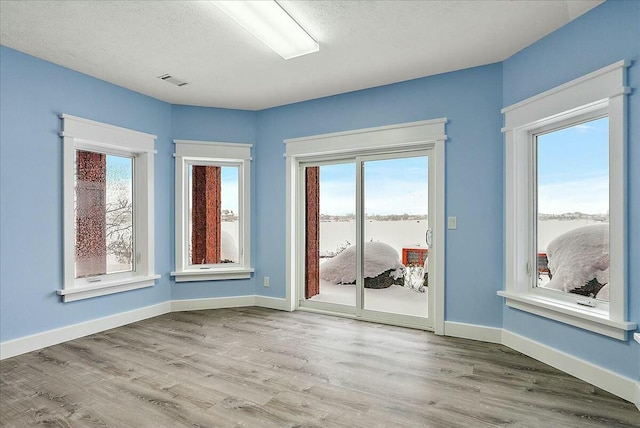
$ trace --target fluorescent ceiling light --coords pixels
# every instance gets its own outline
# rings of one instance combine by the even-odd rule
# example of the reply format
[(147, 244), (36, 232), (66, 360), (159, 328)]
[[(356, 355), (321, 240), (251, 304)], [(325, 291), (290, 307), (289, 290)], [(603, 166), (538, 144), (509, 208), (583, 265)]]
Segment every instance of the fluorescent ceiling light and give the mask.
[(275, 1), (212, 1), (212, 3), (258, 39), (286, 60), (319, 51), (319, 44)]

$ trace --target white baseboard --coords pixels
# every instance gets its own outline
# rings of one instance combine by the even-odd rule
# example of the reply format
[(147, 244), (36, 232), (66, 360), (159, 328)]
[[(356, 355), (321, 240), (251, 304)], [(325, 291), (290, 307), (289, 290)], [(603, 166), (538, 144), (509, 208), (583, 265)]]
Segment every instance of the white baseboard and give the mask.
[(170, 302), (163, 302), (163, 303), (113, 315), (43, 332), (28, 336), (0, 343), (0, 360), (8, 358), (54, 345), (118, 327), (171, 312), (171, 306)]
[(176, 312), (198, 310), (217, 309), (255, 306), (255, 296), (251, 295), (248, 296), (241, 296), (212, 298), (192, 299), (182, 300), (174, 300), (170, 302), (172, 312)]
[(635, 404), (640, 409), (638, 405), (638, 383), (631, 379), (576, 357), (535, 341), (503, 329), (502, 338), (502, 344), (562, 371), (609, 392)]
[(502, 328), (483, 326), (457, 322), (445, 321), (444, 326), (444, 335), (447, 336), (469, 339), (486, 342), (501, 344), (502, 342)]
[(178, 300), (171, 301), (171, 311), (175, 312), (195, 310), (220, 309), (225, 308), (246, 307), (255, 306), (268, 308), (272, 309), (288, 311), (288, 306), (285, 299), (256, 295), (250, 295), (246, 296), (241, 296), (213, 298)]
[(259, 295), (255, 295), (255, 306), (290, 312), (293, 311), (292, 310), (286, 299), (282, 298), (277, 298)]
[(218, 298), (195, 299), (170, 301), (106, 317), (64, 327), (0, 343), (0, 360), (8, 358), (93, 334), (171, 312), (256, 306), (280, 310), (289, 310), (285, 299), (254, 295), (241, 296)]
[(631, 379), (548, 346), (500, 328), (488, 327), (456, 322), (445, 321), (445, 336), (464, 338), (486, 342), (502, 344), (598, 387), (635, 404), (640, 411), (640, 383)]

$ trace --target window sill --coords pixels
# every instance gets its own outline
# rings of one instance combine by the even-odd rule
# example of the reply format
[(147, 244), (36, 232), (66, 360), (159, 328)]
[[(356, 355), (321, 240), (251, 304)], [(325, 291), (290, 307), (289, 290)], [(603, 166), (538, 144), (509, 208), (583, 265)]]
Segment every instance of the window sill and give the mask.
[(616, 321), (609, 319), (607, 314), (570, 305), (553, 300), (521, 293), (515, 293), (504, 291), (498, 291), (498, 295), (505, 298), (507, 306), (584, 329), (620, 340), (624, 341), (628, 340), (628, 331), (636, 329), (637, 323)]
[(208, 281), (217, 280), (249, 279), (254, 271), (254, 268), (228, 268), (224, 269), (208, 269), (188, 270), (172, 272), (169, 274), (175, 277), (176, 282)]
[(160, 278), (160, 275), (150, 275), (148, 276), (136, 276), (123, 279), (108, 281), (104, 281), (99, 283), (86, 286), (57, 290), (57, 294), (63, 296), (64, 303), (106, 295), (116, 293), (149, 287), (155, 285), (155, 280)]

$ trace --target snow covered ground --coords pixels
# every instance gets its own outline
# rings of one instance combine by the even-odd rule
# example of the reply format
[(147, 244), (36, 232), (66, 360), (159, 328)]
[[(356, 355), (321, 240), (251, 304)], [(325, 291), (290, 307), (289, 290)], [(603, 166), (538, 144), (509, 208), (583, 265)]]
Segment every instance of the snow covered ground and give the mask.
[[(365, 221), (365, 241), (384, 242), (390, 245), (401, 255), (402, 248), (411, 247), (425, 246), (425, 234), (428, 227), (428, 220), (374, 221)], [(419, 293), (409, 288), (394, 285), (385, 289), (365, 289), (365, 308), (375, 310), (421, 316), (427, 316), (427, 293)], [(320, 223), (320, 254), (332, 253), (349, 242), (352, 246), (355, 242), (355, 221), (324, 221)], [(539, 251), (545, 251), (548, 243), (563, 233), (583, 226), (599, 223), (592, 220), (584, 219), (558, 220), (554, 218), (539, 222), (538, 235)], [(321, 281), (319, 295), (313, 297), (311, 301), (319, 301), (350, 305), (355, 305), (355, 285), (338, 285), (325, 281)], [(222, 226), (224, 231), (231, 233), (237, 243), (237, 222), (224, 222)], [(544, 286), (548, 281), (548, 277), (543, 276), (540, 285)], [(322, 262), (328, 260), (323, 258)]]
[[(400, 252), (403, 247), (425, 246), (425, 234), (428, 227), (428, 220), (403, 220), (399, 221), (365, 221), (365, 241), (378, 241), (387, 243)], [(338, 221), (326, 222), (322, 221), (320, 225), (320, 250), (321, 254), (334, 251), (338, 247), (346, 242), (355, 243), (355, 221)], [(544, 250), (550, 241), (563, 233), (576, 228), (592, 224), (600, 224), (596, 221), (585, 219), (579, 219), (565, 220), (549, 219), (540, 222), (538, 228), (538, 237), (539, 249)]]
[[(395, 279), (399, 275), (406, 279), (404, 286), (394, 284), (385, 288), (364, 288), (364, 309), (422, 317), (428, 317), (428, 295), (426, 289), (422, 288), (423, 293), (407, 286), (412, 283), (422, 284), (422, 269), (414, 269), (413, 276), (410, 280), (405, 274), (405, 268), (400, 261), (400, 253), (388, 244), (380, 242), (365, 242), (364, 249), (364, 278), (373, 278), (383, 275), (391, 275)], [(352, 245), (333, 258), (327, 259), (322, 259), (320, 269), (320, 293), (309, 300), (352, 306), (356, 305), (356, 286), (348, 283), (356, 281), (356, 261), (355, 246)]]
[[(375, 241), (384, 242), (392, 246), (401, 254), (402, 248), (406, 247), (425, 246), (424, 236), (429, 224), (427, 220), (403, 220), (399, 221), (365, 221), (365, 241)], [(427, 316), (427, 293), (419, 293), (411, 289), (394, 285), (386, 289), (365, 289), (365, 308), (389, 312), (394, 312), (419, 316)], [(355, 221), (342, 221), (320, 222), (320, 254), (326, 254), (332, 252), (349, 242), (352, 246), (355, 242)], [(588, 225), (601, 223), (586, 219), (574, 219), (568, 220), (548, 219), (540, 222), (538, 226), (538, 242), (540, 251), (545, 251), (548, 243), (560, 235), (571, 230)], [(310, 300), (350, 305), (355, 305), (355, 286), (334, 284), (326, 281), (321, 281), (320, 294)], [(543, 274), (540, 285), (544, 286), (550, 280)]]
[[(428, 228), (428, 224), (427, 220), (402, 220), (400, 221), (366, 221), (364, 231), (364, 241), (373, 241), (384, 242), (392, 246), (401, 254), (401, 249), (405, 247), (426, 246), (425, 235)], [(343, 221), (320, 222), (320, 255), (330, 252), (334, 252), (339, 247), (347, 242), (355, 244), (356, 225), (355, 220)]]
[[(419, 293), (409, 288), (393, 285), (388, 288), (382, 289), (365, 289), (364, 302), (365, 309), (423, 317), (427, 317), (428, 313), (428, 291), (424, 293)], [(312, 301), (339, 304), (351, 306), (355, 306), (356, 300), (356, 292), (355, 285), (335, 284), (321, 280), (319, 294), (310, 299)]]

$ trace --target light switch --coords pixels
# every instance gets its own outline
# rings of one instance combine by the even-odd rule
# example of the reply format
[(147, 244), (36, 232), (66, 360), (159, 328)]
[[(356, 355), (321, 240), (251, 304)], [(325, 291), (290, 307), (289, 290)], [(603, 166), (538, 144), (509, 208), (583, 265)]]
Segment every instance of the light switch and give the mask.
[(450, 216), (452, 217), (448, 217), (448, 229), (453, 230), (457, 228), (457, 218), (454, 216)]

